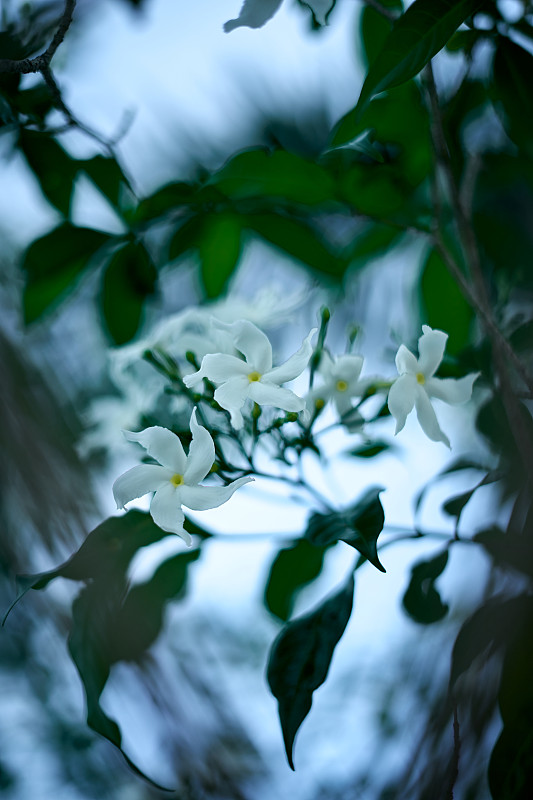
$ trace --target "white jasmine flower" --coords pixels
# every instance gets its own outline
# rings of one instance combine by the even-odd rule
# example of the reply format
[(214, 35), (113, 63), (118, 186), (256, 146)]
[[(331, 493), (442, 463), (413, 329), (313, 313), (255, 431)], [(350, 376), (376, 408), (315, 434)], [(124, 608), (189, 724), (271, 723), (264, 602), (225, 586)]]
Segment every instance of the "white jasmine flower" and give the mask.
[(214, 320), (213, 324), (217, 329), (230, 332), (236, 349), (244, 356), (244, 360), (232, 355), (214, 353), (205, 355), (202, 361), (200, 370), (184, 379), (186, 386), (191, 387), (196, 386), (204, 377), (218, 385), (214, 397), (221, 407), (230, 412), (232, 425), (237, 429), (241, 429), (244, 423), (241, 410), (248, 398), (259, 405), (271, 405), (289, 412), (299, 412), (305, 409), (305, 401), (294, 393), (280, 385), (299, 376), (307, 366), (313, 350), (310, 341), (317, 329), (311, 331), (298, 351), (279, 367), (272, 368), (272, 348), (268, 337), (252, 323), (246, 320), (240, 320), (231, 324), (220, 323)]
[(390, 389), (388, 399), (389, 410), (396, 420), (396, 434), (403, 429), (408, 415), (414, 407), (420, 424), (425, 434), (433, 441), (441, 441), (450, 448), (450, 441), (439, 426), (430, 398), (436, 398), (450, 404), (461, 404), (470, 399), (474, 382), (481, 373), (472, 373), (460, 379), (439, 379), (434, 376), (442, 360), (448, 335), (441, 331), (431, 329), (428, 325), (422, 326), (423, 334), (419, 339), (419, 355), (418, 359), (402, 344), (396, 354), (396, 365), (400, 376), (395, 380)]
[(133, 467), (117, 479), (113, 486), (113, 493), (119, 510), (132, 500), (151, 492), (155, 492), (151, 502), (150, 513), (155, 523), (164, 530), (179, 535), (189, 547), (192, 542), (191, 536), (183, 529), (184, 516), (181, 505), (193, 510), (205, 510), (217, 507), (226, 502), (239, 487), (253, 480), (250, 476), (242, 477), (225, 486), (205, 486), (199, 485), (211, 469), (215, 459), (214, 441), (208, 431), (196, 422), (196, 408), (190, 418), (192, 441), (186, 456), (178, 436), (168, 429), (158, 426), (150, 427), (138, 433), (124, 431), (128, 440), (140, 443), (154, 459), (158, 461), (160, 465), (144, 464)]
[(324, 349), (317, 371), (323, 382), (320, 386), (314, 388), (308, 393), (307, 404), (311, 412), (316, 408), (322, 408), (330, 399), (335, 405), (340, 417), (348, 413), (352, 408), (351, 398), (363, 396), (367, 384), (359, 379), (363, 364), (363, 357), (355, 355), (343, 355), (334, 358)]

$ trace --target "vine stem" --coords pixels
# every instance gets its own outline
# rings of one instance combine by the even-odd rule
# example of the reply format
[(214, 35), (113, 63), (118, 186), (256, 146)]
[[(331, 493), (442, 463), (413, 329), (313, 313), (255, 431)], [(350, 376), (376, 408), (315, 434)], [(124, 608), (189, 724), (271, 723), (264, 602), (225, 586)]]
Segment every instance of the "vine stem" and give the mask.
[(27, 74), (39, 72), (44, 73), (49, 67), (50, 63), (58, 48), (63, 41), (72, 21), (73, 14), (76, 4), (76, 0), (65, 0), (65, 7), (59, 22), (58, 27), (50, 44), (46, 50), (40, 55), (33, 58), (29, 58), (17, 60), (11, 59), (0, 59), (0, 72), (9, 73)]

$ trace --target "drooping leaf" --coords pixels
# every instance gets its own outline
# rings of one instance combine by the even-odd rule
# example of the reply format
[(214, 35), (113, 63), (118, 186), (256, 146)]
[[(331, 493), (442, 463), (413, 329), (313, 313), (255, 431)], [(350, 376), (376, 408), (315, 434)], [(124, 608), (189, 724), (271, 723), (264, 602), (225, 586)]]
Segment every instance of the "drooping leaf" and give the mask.
[(265, 589), (265, 604), (268, 610), (284, 622), (290, 617), (296, 597), (300, 589), (316, 578), (321, 572), (326, 548), (311, 545), (306, 539), (300, 539), (290, 547), (282, 548), (277, 554), (271, 566)]
[(347, 266), (347, 259), (342, 255), (332, 252), (313, 228), (302, 222), (276, 214), (249, 214), (246, 218), (246, 225), (267, 241), (312, 269), (332, 279), (339, 280), (343, 275)]
[(230, 279), (237, 267), (241, 251), (242, 241), (241, 237), (242, 229), (240, 218), (236, 214), (224, 213), (206, 215), (203, 222), (202, 233), (199, 242), (200, 270), (202, 283), (207, 297), (211, 299), (218, 297), (224, 292)]
[(305, 537), (313, 544), (317, 546), (328, 546), (338, 541), (342, 541), (353, 547), (366, 559), (382, 572), (386, 571), (379, 559), (377, 549), (377, 541), (384, 525), (384, 512), (379, 496), (384, 489), (380, 487), (370, 487), (353, 505), (342, 511), (323, 514), (317, 512), (313, 513), (309, 519)]
[(348, 451), (351, 456), (358, 458), (362, 458), (366, 459), (373, 458), (391, 449), (393, 446), (388, 442), (380, 440), (373, 441), (370, 441)]
[(103, 195), (107, 198), (114, 208), (120, 209), (123, 190), (130, 188), (129, 182), (120, 165), (115, 158), (105, 157), (101, 155), (97, 155), (90, 159), (80, 162), (80, 166)]
[(448, 551), (447, 549), (432, 558), (419, 562), (412, 567), (410, 581), (402, 601), (404, 608), (413, 620), (422, 624), (430, 624), (441, 620), (446, 614), (449, 606), (443, 602), (438, 591), (435, 587), (435, 581), (444, 572), (448, 559)]
[(288, 763), (294, 770), (293, 755), (294, 739), (299, 728), (311, 708), (313, 692), (325, 681), (335, 648), (345, 629), (352, 612), (354, 584), (352, 575), (337, 594), (322, 603), (310, 613), (288, 623), (273, 643), (268, 663), (267, 678), (272, 693), (277, 700), (280, 720)]
[(439, 252), (434, 249), (429, 252), (422, 268), (420, 284), (423, 308), (422, 317), (431, 328), (446, 331), (449, 335), (447, 346), (447, 351), (450, 355), (454, 355), (466, 347), (470, 340), (470, 330), (474, 315), (472, 309), (463, 296), (457, 284), (448, 271)]
[(255, 149), (238, 154), (230, 159), (211, 180), (218, 190), (234, 200), (271, 197), (306, 206), (333, 201), (335, 188), (331, 175), (320, 165), (289, 152), (280, 149), (270, 152), (264, 149)]
[(500, 36), (497, 41), (497, 45), (494, 54), (492, 78), (490, 93), (498, 112), (503, 111), (502, 118), (507, 132), (516, 145), (531, 156), (533, 155), (533, 142), (531, 133), (533, 121), (533, 98), (531, 90), (531, 75), (533, 71), (533, 55), (529, 52), (506, 37)]
[(403, 236), (403, 231), (397, 228), (377, 223), (368, 223), (363, 230), (355, 235), (352, 245), (350, 246), (349, 253), (352, 264), (359, 265), (365, 265), (370, 259), (378, 257), (387, 252), (392, 245), (398, 242), (399, 238)]
[[(385, 41), (390, 33), (392, 27), (393, 19), (389, 19), (374, 7), (365, 4), (360, 15), (360, 31), (363, 48), (362, 48), (367, 67), (374, 61), (383, 48)], [(386, 0), (381, 4), (392, 13), (400, 14), (403, 9), (403, 5), (402, 0)]]
[(157, 277), (157, 271), (147, 250), (140, 240), (128, 243), (115, 252), (105, 269), (100, 296), (101, 308), (106, 327), (114, 344), (121, 345), (131, 340), (139, 328), (142, 319), (144, 303), (148, 295), (154, 293)]
[(357, 113), (360, 114), (374, 95), (404, 83), (418, 74), (433, 56), (441, 50), (460, 25), (477, 10), (484, 0), (415, 0), (402, 16), (396, 20), (379, 53), (371, 65), (363, 85), (357, 106)]
[(78, 278), (87, 267), (94, 254), (112, 239), (109, 234), (87, 228), (76, 227), (68, 223), (64, 223), (47, 234), (31, 243), (22, 260), (22, 268), (26, 275), (26, 283), (23, 296), (24, 318), (26, 325), (34, 322), (66, 296), (75, 286)]
[(169, 251), (168, 255), (169, 261), (173, 261), (182, 257), (184, 254), (193, 249), (198, 249), (202, 234), (202, 217), (198, 214), (184, 221), (172, 236), (169, 246)]
[(21, 129), (19, 136), (19, 146), (38, 181), (44, 195), (64, 216), (68, 218), (74, 182), (79, 166), (50, 134)]
[(499, 567), (510, 567), (533, 578), (533, 550), (529, 536), (515, 533), (509, 531), (505, 533), (496, 526), (476, 532), (473, 538), (475, 542), (479, 542)]
[(166, 185), (149, 196), (141, 200), (135, 212), (135, 220), (139, 222), (149, 221), (170, 213), (184, 206), (188, 206), (192, 201), (199, 188), (193, 184), (184, 182), (175, 182)]
[(227, 21), (222, 28), (227, 33), (239, 27), (261, 28), (269, 19), (271, 19), (281, 6), (282, 0), (244, 0), (238, 18)]

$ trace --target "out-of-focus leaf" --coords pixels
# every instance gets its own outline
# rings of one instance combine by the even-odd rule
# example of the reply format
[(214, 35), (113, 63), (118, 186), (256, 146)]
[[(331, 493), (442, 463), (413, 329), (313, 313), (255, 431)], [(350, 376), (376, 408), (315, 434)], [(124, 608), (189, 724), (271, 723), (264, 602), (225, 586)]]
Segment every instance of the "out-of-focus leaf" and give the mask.
[(200, 267), (202, 283), (207, 297), (212, 299), (221, 295), (226, 288), (229, 280), (237, 268), (242, 246), (241, 236), (242, 228), (240, 219), (237, 215), (228, 213), (219, 213), (206, 216), (203, 222), (202, 232), (199, 242)]
[(305, 537), (313, 544), (317, 546), (328, 546), (338, 541), (342, 541), (353, 547), (366, 559), (382, 572), (386, 571), (379, 560), (377, 549), (377, 540), (384, 527), (384, 512), (379, 496), (384, 489), (380, 487), (370, 487), (353, 505), (342, 511), (323, 514), (317, 512), (313, 513), (309, 519)]
[(310, 613), (287, 624), (273, 643), (268, 664), (267, 677), (272, 693), (277, 700), (280, 720), (287, 757), (290, 767), (294, 770), (293, 755), (294, 739), (299, 728), (311, 708), (313, 692), (325, 681), (335, 648), (345, 629), (352, 612), (354, 584), (352, 575), (344, 587), (335, 595), (325, 601)]
[(130, 188), (129, 182), (116, 159), (97, 155), (90, 159), (79, 162), (80, 166), (86, 173), (94, 184), (117, 210), (121, 205), (121, 198), (124, 188)]
[(86, 228), (79, 228), (68, 223), (64, 223), (30, 245), (23, 258), (22, 268), (27, 278), (23, 296), (24, 318), (26, 324), (33, 322), (60, 300), (65, 298), (69, 290), (72, 290), (81, 273), (86, 269), (92, 256), (112, 238), (109, 234)]
[(169, 251), (168, 256), (170, 262), (180, 258), (186, 253), (192, 249), (198, 249), (202, 234), (202, 217), (198, 215), (187, 220), (176, 230), (171, 239), (169, 246)]
[(472, 459), (462, 457), (452, 461), (449, 465), (442, 470), (424, 486), (415, 498), (414, 507), (415, 514), (417, 514), (428, 491), (433, 485), (441, 480), (445, 477), (456, 472), (466, 470), (473, 470), (485, 472), (490, 472), (490, 467)]
[(533, 98), (531, 90), (531, 76), (533, 72), (533, 55), (522, 47), (505, 37), (500, 36), (497, 41), (493, 62), (492, 83), (490, 93), (498, 111), (503, 110), (503, 122), (508, 134), (518, 147), (524, 150), (529, 156), (533, 156), (533, 138), (532, 134), (533, 116)]
[(362, 458), (366, 459), (373, 458), (391, 449), (392, 445), (388, 442), (380, 440), (376, 440), (367, 442), (355, 448), (348, 451), (349, 455), (358, 458)]
[[(392, 25), (392, 20), (387, 19), (382, 13), (370, 5), (365, 5), (360, 16), (360, 30), (363, 49), (363, 53), (367, 67), (373, 62), (381, 51), (386, 40), (391, 31)], [(392, 12), (402, 12), (403, 8), (403, 4), (402, 0), (386, 0), (381, 4)]]
[(505, 533), (499, 528), (494, 527), (477, 532), (472, 538), (484, 548), (498, 566), (506, 566), (514, 569), (533, 578), (533, 546), (528, 535), (520, 535), (509, 531)]
[(148, 252), (140, 241), (127, 243), (112, 256), (104, 272), (100, 299), (101, 307), (106, 327), (115, 345), (121, 345), (131, 340), (137, 331), (141, 322), (144, 302), (147, 296), (154, 292), (157, 278), (157, 271)]
[(261, 28), (269, 19), (271, 19), (281, 6), (282, 0), (244, 0), (238, 18), (227, 21), (222, 28), (227, 33), (239, 27)]
[(448, 549), (428, 560), (419, 562), (412, 567), (410, 581), (402, 601), (404, 608), (413, 620), (422, 624), (431, 624), (439, 621), (445, 616), (448, 610), (448, 605), (443, 603), (439, 593), (435, 586), (436, 579), (444, 572), (448, 559)]
[(336, 0), (298, 0), (302, 5), (309, 8), (313, 16), (313, 24), (320, 27), (327, 25), (327, 20), (336, 3)]
[(17, 110), (31, 118), (42, 122), (53, 106), (53, 100), (48, 87), (44, 84), (37, 85), (17, 92), (15, 102)]
[(449, 335), (447, 346), (447, 351), (450, 355), (454, 355), (466, 347), (470, 340), (470, 330), (473, 319), (473, 312), (454, 280), (448, 271), (438, 251), (434, 249), (429, 252), (422, 268), (420, 284), (423, 308), (422, 317), (431, 328), (446, 331)]
[(270, 153), (263, 149), (256, 149), (238, 154), (229, 160), (218, 173), (213, 176), (212, 183), (223, 193), (234, 200), (253, 198), (272, 197), (287, 201), (292, 204), (311, 205), (330, 202), (334, 199), (335, 189), (334, 183), (328, 172), (320, 165), (289, 152), (280, 149)]
[(50, 134), (21, 129), (19, 136), (19, 146), (36, 177), (45, 196), (65, 217), (69, 216), (71, 199), (74, 182), (79, 166), (77, 162), (72, 159)]
[(140, 222), (149, 221), (165, 215), (182, 207), (190, 204), (199, 188), (193, 184), (182, 182), (177, 182), (165, 185), (148, 197), (140, 201), (135, 213), (135, 220)]
[(361, 232), (356, 234), (353, 242), (350, 246), (349, 252), (352, 264), (365, 264), (372, 258), (378, 257), (384, 253), (403, 236), (403, 231), (398, 228), (378, 223), (369, 223)]
[(299, 590), (317, 577), (321, 573), (326, 547), (319, 547), (311, 545), (306, 539), (300, 539), (290, 547), (282, 548), (277, 554), (271, 566), (265, 590), (265, 604), (268, 610), (280, 619), (286, 621), (291, 615), (295, 599)]
[(246, 216), (245, 224), (264, 239), (312, 269), (335, 280), (341, 279), (347, 267), (347, 258), (343, 255), (338, 255), (329, 250), (315, 230), (304, 223), (275, 214), (250, 214)]
[(352, 166), (340, 180), (339, 192), (342, 198), (349, 202), (358, 213), (375, 217), (386, 217), (401, 209), (405, 202), (405, 196), (401, 186), (397, 182), (394, 168), (388, 165), (378, 166), (372, 166), (365, 164), (358, 164)]
[(371, 65), (361, 91), (357, 106), (357, 114), (360, 115), (372, 97), (382, 91), (399, 85), (414, 77), (445, 44), (465, 19), (474, 13), (484, 0), (415, 0), (402, 16), (396, 20), (379, 53)]

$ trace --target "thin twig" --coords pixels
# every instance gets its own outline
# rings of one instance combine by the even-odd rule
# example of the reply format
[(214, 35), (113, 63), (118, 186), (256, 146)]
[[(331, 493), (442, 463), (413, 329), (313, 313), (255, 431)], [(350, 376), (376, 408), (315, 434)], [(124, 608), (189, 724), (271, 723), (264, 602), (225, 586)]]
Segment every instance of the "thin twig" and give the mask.
[(48, 48), (40, 55), (33, 58), (29, 58), (17, 60), (11, 59), (0, 59), (0, 72), (26, 74), (42, 72), (48, 68), (51, 61), (61, 43), (62, 43), (71, 23), (74, 10), (76, 4), (76, 0), (65, 0), (65, 7), (55, 34)]

